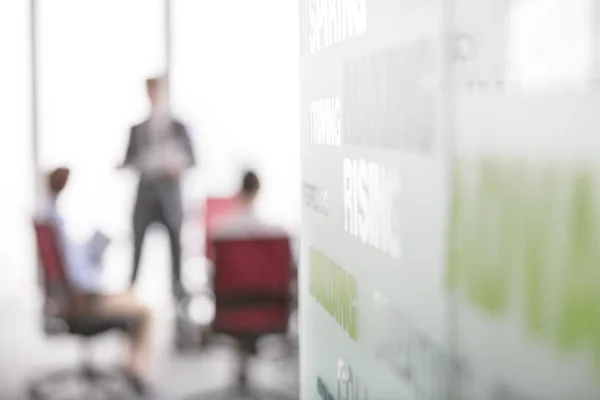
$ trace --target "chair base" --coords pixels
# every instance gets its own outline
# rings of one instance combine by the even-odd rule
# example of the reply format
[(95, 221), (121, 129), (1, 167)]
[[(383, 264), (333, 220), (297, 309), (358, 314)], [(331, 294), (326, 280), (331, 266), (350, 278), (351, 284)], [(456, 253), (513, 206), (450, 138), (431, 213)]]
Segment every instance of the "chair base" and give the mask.
[(248, 341), (239, 343), (241, 346), (239, 353), (239, 362), (237, 375), (235, 384), (231, 387), (226, 388), (211, 392), (198, 394), (185, 399), (187, 400), (298, 400), (298, 396), (291, 395), (284, 393), (271, 390), (254, 388), (249, 384), (248, 369), (251, 349), (255, 349), (256, 345), (255, 341)]
[(31, 400), (61, 400), (66, 399), (105, 400), (124, 400), (132, 398), (132, 392), (123, 374), (118, 372), (114, 372), (104, 371), (90, 367), (83, 367), (78, 369), (68, 369), (55, 371), (45, 375), (31, 382), (28, 388), (28, 398)]

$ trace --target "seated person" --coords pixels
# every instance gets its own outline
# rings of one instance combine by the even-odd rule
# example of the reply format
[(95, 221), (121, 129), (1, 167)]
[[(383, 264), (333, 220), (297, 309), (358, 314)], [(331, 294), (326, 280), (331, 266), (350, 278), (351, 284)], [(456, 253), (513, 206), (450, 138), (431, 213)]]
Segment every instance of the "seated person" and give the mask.
[(137, 321), (131, 332), (130, 340), (131, 344), (125, 368), (132, 384), (137, 391), (142, 392), (146, 389), (150, 356), (152, 317), (150, 309), (138, 300), (131, 291), (115, 294), (101, 294), (101, 287), (102, 269), (101, 265), (103, 253), (108, 243), (108, 239), (100, 233), (96, 233), (87, 243), (77, 243), (70, 239), (66, 231), (63, 221), (56, 207), (58, 198), (68, 182), (69, 170), (65, 168), (58, 168), (49, 174), (48, 178), (49, 200), (48, 208), (44, 213), (44, 218), (48, 220), (55, 226), (62, 252), (66, 276), (74, 293), (74, 301), (82, 300), (81, 308), (77, 312), (89, 314), (100, 314), (108, 316), (126, 316), (137, 317)]
[(239, 208), (231, 215), (223, 218), (217, 225), (213, 234), (213, 239), (240, 238), (247, 238), (289, 236), (284, 229), (264, 223), (256, 214), (254, 208), (254, 204), (260, 189), (260, 183), (257, 174), (252, 171), (247, 171), (243, 176), (240, 193), (238, 197), (239, 201)]
[[(260, 182), (256, 173), (252, 171), (248, 171), (243, 174), (241, 189), (238, 195), (238, 199), (239, 205), (235, 212), (228, 216), (223, 218), (216, 226), (213, 236), (213, 240), (224, 239), (246, 239), (290, 237), (286, 229), (268, 224), (260, 219), (255, 212), (254, 206), (260, 190)], [(291, 351), (291, 346), (288, 346), (286, 341), (283, 351), (286, 352)], [(295, 282), (290, 282), (291, 286), (291, 292), (295, 291)], [(256, 348), (251, 345), (250, 352), (256, 353)], [(293, 258), (291, 260), (293, 264)]]

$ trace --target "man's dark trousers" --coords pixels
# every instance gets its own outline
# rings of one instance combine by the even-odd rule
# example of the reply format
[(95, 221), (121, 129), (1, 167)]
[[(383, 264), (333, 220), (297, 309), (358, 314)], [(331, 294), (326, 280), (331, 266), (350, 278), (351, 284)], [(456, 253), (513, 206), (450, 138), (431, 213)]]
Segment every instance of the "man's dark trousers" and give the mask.
[[(181, 297), (183, 293), (183, 287), (181, 283), (181, 229), (183, 218), (183, 208), (182, 195), (179, 178), (170, 177), (166, 175), (154, 174), (149, 174), (142, 172), (140, 177), (133, 217), (134, 248), (133, 257), (133, 270), (131, 280), (132, 286), (137, 278), (145, 234), (148, 228), (154, 222), (160, 223), (166, 227), (170, 238), (172, 263), (172, 276), (173, 292), (176, 297)], [(136, 167), (148, 144), (149, 123), (146, 121), (141, 124), (132, 127), (124, 165), (130, 165)], [(176, 142), (189, 160), (189, 167), (196, 165), (190, 137), (185, 126), (174, 119), (169, 126), (169, 140)]]
[(142, 179), (133, 215), (133, 227), (134, 241), (133, 264), (131, 283), (134, 284), (138, 274), (144, 240), (148, 227), (154, 223), (159, 223), (165, 227), (169, 237), (171, 252), (172, 280), (172, 287), (174, 295), (179, 298), (182, 294), (181, 275), (181, 243), (182, 207), (180, 202), (172, 197), (174, 193), (180, 193), (178, 189), (167, 190), (163, 192), (171, 193), (170, 202), (161, 201), (161, 187), (179, 185), (177, 181), (165, 179), (157, 181), (146, 181)]
[[(131, 280), (132, 286), (135, 282), (138, 274), (144, 240), (147, 230), (154, 222), (163, 225), (166, 229), (169, 237), (171, 254), (172, 280), (172, 289), (175, 296), (178, 297), (182, 294), (181, 277), (181, 231), (182, 219), (165, 210), (163, 204), (155, 198), (153, 201), (152, 196), (149, 198), (137, 200), (133, 218), (133, 230), (134, 242), (133, 265)], [(143, 193), (149, 194), (147, 189)]]

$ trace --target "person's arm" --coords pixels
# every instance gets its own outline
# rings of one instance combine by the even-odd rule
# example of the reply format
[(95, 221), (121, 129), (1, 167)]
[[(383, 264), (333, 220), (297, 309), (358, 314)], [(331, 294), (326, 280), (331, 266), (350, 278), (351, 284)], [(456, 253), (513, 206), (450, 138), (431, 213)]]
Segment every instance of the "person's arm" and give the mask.
[(138, 147), (136, 141), (136, 130), (133, 126), (130, 131), (129, 140), (124, 160), (119, 167), (124, 168), (133, 166), (137, 162), (138, 154)]
[(68, 279), (73, 288), (79, 292), (88, 293), (93, 293), (98, 291), (101, 285), (102, 270), (101, 264), (90, 259), (86, 246), (75, 242), (69, 236), (62, 220), (58, 214), (54, 214), (53, 221), (60, 247), (63, 262), (63, 266)]
[(94, 233), (88, 240), (84, 245), (85, 246), (88, 259), (94, 264), (101, 265), (102, 261), (105, 251), (110, 243), (110, 238), (100, 231), (95, 231)]
[(180, 123), (179, 126), (180, 134), (184, 152), (187, 159), (187, 164), (185, 167), (186, 169), (194, 167), (196, 164), (196, 159), (191, 138), (188, 130), (185, 125)]
[(196, 165), (196, 160), (191, 139), (187, 129), (181, 122), (176, 121), (174, 124), (175, 136), (177, 144), (177, 148), (174, 152), (170, 163), (167, 167), (167, 174), (172, 178), (179, 179), (184, 172)]
[(96, 293), (100, 291), (102, 283), (102, 275), (103, 271), (101, 258), (93, 257), (85, 243), (70, 242), (67, 246), (63, 246), (65, 254), (65, 265), (67, 274), (71, 283), (79, 292), (88, 293)]

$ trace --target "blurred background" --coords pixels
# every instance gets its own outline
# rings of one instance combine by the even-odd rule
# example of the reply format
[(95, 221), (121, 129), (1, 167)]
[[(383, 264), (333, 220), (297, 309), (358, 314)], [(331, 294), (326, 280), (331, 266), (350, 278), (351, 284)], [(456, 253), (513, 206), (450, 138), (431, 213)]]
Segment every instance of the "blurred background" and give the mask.
[[(98, 228), (113, 238), (104, 261), (103, 283), (108, 292), (120, 293), (129, 287), (133, 241), (131, 226), (137, 175), (116, 168), (124, 159), (131, 127), (149, 117), (146, 78), (167, 74), (170, 80), (170, 109), (189, 129), (198, 165), (183, 176), (183, 282), (202, 296), (182, 303), (171, 295), (170, 247), (164, 227), (153, 226), (147, 235), (135, 292), (154, 312), (157, 390), (170, 400), (228, 385), (238, 358), (230, 343), (205, 346), (200, 329), (213, 320), (217, 302), (206, 293), (211, 281), (206, 241), (207, 199), (230, 199), (238, 193), (242, 172), (251, 168), (260, 176), (261, 188), (255, 210), (262, 221), (285, 228), (291, 238), (295, 263), (303, 255), (301, 302), (303, 366), (299, 366), (296, 297), (283, 343), (267, 336), (252, 367), (252, 379), (286, 389), (293, 399), (299, 398), (301, 369), (303, 399), (330, 398), (360, 400), (326, 392), (358, 387), (374, 399), (442, 400), (457, 392), (462, 400), (525, 400), (600, 399), (600, 338), (598, 282), (599, 176), (599, 0), (457, 0), (421, 1), (377, 0), (1, 0), (0, 5), (0, 169), (0, 400), (34, 399), (25, 392), (31, 379), (59, 366), (75, 366), (80, 356), (78, 342), (69, 337), (46, 338), (42, 328), (44, 303), (32, 218), (45, 194), (44, 173), (58, 166), (71, 167), (71, 180), (59, 204), (70, 236), (83, 240)], [(127, 347), (117, 335), (100, 338), (94, 356), (103, 367), (118, 363)], [(404, 253), (399, 261), (378, 250), (379, 234), (393, 236)], [(336, 104), (362, 124), (355, 138), (333, 125), (349, 115), (323, 104)], [(431, 145), (417, 152), (398, 144), (412, 135)], [(350, 213), (371, 237), (349, 232)], [(337, 131), (341, 146), (326, 145), (325, 135)], [(369, 165), (369, 183), (364, 169), (346, 170), (343, 165)], [(338, 272), (348, 286), (328, 284)]]
[[(299, 114), (298, 51), (292, 44), (299, 42), (297, 4), (269, 1), (259, 6), (233, 0), (210, 3), (187, 0), (171, 1), (171, 33), (166, 32), (166, 8), (164, 0), (86, 1), (57, 0), (39, 3), (37, 13), (37, 136), (28, 135), (33, 121), (30, 40), (30, 3), (26, 1), (2, 2), (0, 42), (4, 60), (0, 66), (2, 85), (1, 102), (7, 112), (1, 113), (3, 168), (20, 172), (4, 176), (13, 193), (4, 200), (1, 256), (4, 269), (0, 297), (24, 296), (22, 289), (31, 288), (32, 268), (19, 267), (32, 262), (30, 248), (33, 239), (28, 225), (34, 205), (35, 169), (42, 171), (61, 165), (75, 167), (64, 200), (65, 219), (72, 223), (69, 228), (75, 236), (85, 237), (93, 227), (99, 227), (127, 242), (135, 189), (135, 177), (114, 170), (124, 157), (131, 125), (141, 122), (149, 113), (144, 79), (165, 72), (167, 67), (167, 38), (170, 37), (172, 111), (190, 127), (199, 167), (186, 176), (184, 203), (191, 224), (199, 213), (205, 196), (229, 196), (237, 192), (241, 172), (246, 168), (255, 169), (263, 179), (263, 188), (258, 206), (260, 214), (292, 229), (298, 229), (300, 218)], [(129, 274), (119, 265), (107, 271), (108, 282), (117, 286), (122, 283), (120, 273)], [(273, 18), (264, 11), (268, 9), (281, 17)], [(123, 264), (114, 260), (106, 265)], [(37, 161), (33, 151), (37, 143)]]
[[(189, 127), (199, 166), (185, 177), (184, 267), (203, 263), (202, 205), (208, 192), (212, 196), (233, 196), (238, 190), (242, 171), (249, 167), (259, 172), (263, 189), (257, 205), (259, 214), (294, 231), (299, 228), (300, 215), (298, 5), (293, 1), (261, 0), (261, 4), (235, 0), (211, 2), (191, 0), (75, 0), (31, 1), (12, 0), (0, 2), (0, 109), (0, 163), (5, 186), (0, 211), (0, 321), (11, 321), (12, 330), (3, 329), (0, 350), (0, 398), (18, 398), (19, 385), (39, 367), (60, 361), (55, 356), (35, 357), (45, 351), (36, 312), (40, 300), (36, 279), (36, 252), (31, 220), (36, 204), (36, 193), (43, 191), (39, 173), (64, 164), (72, 168), (71, 180), (61, 202), (69, 232), (76, 238), (85, 238), (94, 227), (106, 231), (114, 240), (107, 253), (104, 278), (109, 290), (120, 291), (128, 286), (131, 261), (131, 222), (136, 176), (115, 170), (124, 157), (131, 126), (145, 119), (149, 111), (145, 85), (146, 78), (170, 72), (172, 111)], [(158, 311), (159, 318), (169, 319), (174, 312), (169, 287), (169, 251), (165, 233), (159, 227), (148, 234), (137, 293)], [(68, 358), (71, 344), (56, 350)], [(20, 331), (27, 340), (17, 340)]]

